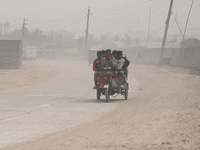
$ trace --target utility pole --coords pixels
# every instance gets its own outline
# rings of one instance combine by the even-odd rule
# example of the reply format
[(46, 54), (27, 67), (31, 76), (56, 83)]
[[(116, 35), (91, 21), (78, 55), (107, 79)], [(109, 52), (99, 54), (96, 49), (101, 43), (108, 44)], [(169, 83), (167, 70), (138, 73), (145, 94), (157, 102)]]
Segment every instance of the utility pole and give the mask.
[(23, 23), (22, 32), (22, 45), (23, 47), (24, 37), (25, 29), (25, 25), (27, 25), (26, 22), (27, 21), (24, 17)]
[(164, 51), (166, 41), (168, 29), (169, 27), (170, 18), (172, 10), (173, 2), (173, 0), (171, 0), (169, 9), (168, 13), (168, 17), (167, 18), (165, 30), (162, 44), (160, 56), (159, 65), (161, 65), (162, 61), (162, 59)]
[(185, 29), (183, 35), (182, 44), (181, 42), (180, 49), (178, 59), (178, 65), (180, 65), (180, 59), (182, 54), (182, 50), (183, 46), (182, 48), (184, 41), (185, 43), (185, 36), (187, 29), (187, 27), (189, 20), (190, 15), (194, 1), (195, 0), (193, 0), (191, 4), (190, 8), (187, 19)]
[(192, 5), (193, 7), (194, 0), (193, 0), (191, 4), (190, 8), (187, 19), (185, 28), (183, 36), (183, 41), (185, 38), (185, 36), (187, 28), (188, 22), (189, 22), (189, 18), (191, 13)]
[(15, 30), (15, 23), (16, 21), (14, 19), (14, 32)]
[(88, 46), (88, 38), (89, 32), (88, 31), (89, 27), (89, 23), (90, 11), (90, 7), (88, 7), (87, 20), (86, 28), (85, 39), (85, 50), (84, 54), (85, 58), (87, 57), (88, 49), (87, 50)]
[(148, 49), (149, 36), (150, 28), (151, 16), (151, 9), (150, 7), (149, 18), (148, 30), (147, 37), (147, 47)]

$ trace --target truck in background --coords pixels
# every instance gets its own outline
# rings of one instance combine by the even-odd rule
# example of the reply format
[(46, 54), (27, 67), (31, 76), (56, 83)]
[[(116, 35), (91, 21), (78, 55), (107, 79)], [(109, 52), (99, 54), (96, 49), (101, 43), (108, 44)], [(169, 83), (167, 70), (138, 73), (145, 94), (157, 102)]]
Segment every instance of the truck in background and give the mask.
[(21, 40), (0, 40), (0, 68), (5, 68), (3, 69), (12, 68), (19, 69), (21, 65), (22, 48), (22, 44)]
[(26, 61), (27, 60), (35, 60), (37, 55), (36, 49), (37, 50), (35, 46), (26, 46), (23, 50), (22, 59)]

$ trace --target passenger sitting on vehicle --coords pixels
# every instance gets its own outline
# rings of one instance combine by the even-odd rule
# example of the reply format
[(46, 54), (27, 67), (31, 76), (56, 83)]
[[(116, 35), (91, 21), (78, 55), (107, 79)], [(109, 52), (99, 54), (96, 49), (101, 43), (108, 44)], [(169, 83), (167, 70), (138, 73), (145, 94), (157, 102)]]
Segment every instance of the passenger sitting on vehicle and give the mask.
[(130, 63), (131, 62), (127, 59), (127, 55), (126, 57), (122, 57), (125, 61), (123, 67), (122, 65), (122, 70), (123, 70), (125, 75), (127, 76), (128, 74), (128, 67)]
[[(116, 67), (115, 60), (111, 55), (111, 51), (110, 53), (111, 50), (108, 51), (110, 52), (106, 51), (108, 52), (104, 55), (106, 56), (102, 56), (101, 63), (102, 69), (105, 68), (111, 67), (112, 69), (108, 72), (112, 73), (113, 73), (113, 71), (117, 69), (115, 69)], [(102, 73), (106, 72), (104, 71), (106, 70), (102, 71)]]
[(117, 50), (113, 50), (112, 53), (112, 55), (116, 60), (117, 56)]
[(106, 54), (110, 55), (111, 56), (112, 56), (111, 51), (111, 49), (107, 49), (106, 52)]
[(104, 57), (105, 57), (106, 53), (106, 51), (105, 50), (101, 50), (101, 58)]
[(115, 67), (116, 66), (115, 61), (111, 56), (112, 55), (108, 52), (104, 54), (104, 52), (103, 52), (101, 60), (101, 66), (104, 67)]
[[(122, 57), (122, 51), (117, 51), (116, 65), (117, 69), (118, 69), (117, 73), (119, 74), (122, 79), (122, 84), (124, 81), (123, 82), (124, 79), (124, 72), (122, 68), (124, 64), (125, 61)], [(116, 70), (115, 73), (116, 75)]]
[(99, 77), (100, 73), (101, 61), (101, 51), (97, 51), (97, 57), (93, 62), (93, 71), (95, 71), (94, 76), (94, 81), (95, 85), (94, 90), (97, 86), (97, 81), (95, 79)]

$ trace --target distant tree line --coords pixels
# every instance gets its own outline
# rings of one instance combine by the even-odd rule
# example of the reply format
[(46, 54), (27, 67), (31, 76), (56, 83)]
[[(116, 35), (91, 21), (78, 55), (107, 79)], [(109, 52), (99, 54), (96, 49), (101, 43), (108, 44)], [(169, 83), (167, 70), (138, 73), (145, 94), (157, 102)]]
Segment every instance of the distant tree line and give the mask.
[[(26, 29), (24, 36), (24, 41), (23, 45), (26, 46), (35, 46), (39, 48), (44, 48), (51, 45), (57, 45), (61, 46), (70, 45), (79, 48), (79, 49), (84, 48), (85, 44), (85, 39), (83, 36), (75, 37), (75, 35), (68, 32), (64, 32), (66, 33), (64, 34), (60, 31), (55, 32), (55, 31), (48, 32), (48, 33), (43, 31), (38, 28), (31, 30)], [(98, 37), (93, 36), (95, 35), (90, 34), (88, 38), (88, 47), (94, 47), (97, 45), (106, 44), (104, 43), (120, 42), (124, 44), (127, 48), (132, 47), (139, 47), (141, 42), (146, 40), (145, 38), (143, 39), (134, 38), (127, 34), (126, 34), (122, 37), (121, 37), (117, 35), (109, 36), (105, 34), (102, 34)], [(22, 30), (18, 29), (13, 31), (6, 34), (0, 34), (0, 40), (21, 40), (22, 38)], [(157, 39), (151, 37), (149, 41), (162, 41), (161, 37)]]

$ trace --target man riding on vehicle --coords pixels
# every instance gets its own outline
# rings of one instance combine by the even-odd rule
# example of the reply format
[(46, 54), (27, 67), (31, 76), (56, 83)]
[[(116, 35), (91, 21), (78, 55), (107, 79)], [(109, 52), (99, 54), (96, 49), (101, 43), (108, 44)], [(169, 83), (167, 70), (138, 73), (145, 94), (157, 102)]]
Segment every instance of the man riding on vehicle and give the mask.
[(102, 56), (101, 61), (101, 66), (104, 67), (115, 67), (116, 66), (115, 61), (111, 55), (111, 53), (107, 51), (105, 54), (105, 55)]
[(122, 83), (123, 81), (124, 75), (124, 71), (122, 69), (123, 66), (125, 61), (122, 57), (122, 51), (117, 51), (116, 65), (116, 66), (118, 70), (117, 69), (118, 73), (122, 79)]
[(93, 62), (93, 71), (95, 71), (94, 75), (94, 79), (95, 87), (94, 87), (95, 89), (97, 85), (97, 81), (95, 79), (99, 77), (100, 75), (101, 60), (101, 53), (102, 55), (101, 51), (97, 51), (97, 57)]
[[(100, 100), (101, 95), (105, 95), (105, 97), (108, 103), (110, 100), (110, 96), (112, 96), (115, 94), (120, 94), (124, 96), (126, 101), (128, 98), (128, 93), (129, 85), (126, 81), (127, 78), (125, 77), (124, 73), (124, 69), (126, 69), (129, 64), (130, 63), (127, 59), (128, 63), (128, 64), (125, 64), (125, 58), (122, 57), (122, 51), (117, 51), (115, 50), (111, 55), (111, 50), (104, 50), (100, 51), (102, 52), (100, 63), (100, 65), (98, 65), (98, 70), (99, 74), (94, 75), (95, 81), (95, 87), (97, 94), (97, 99)], [(97, 66), (95, 64), (95, 62), (93, 66)]]
[(126, 55), (126, 57), (122, 57), (125, 61), (123, 67), (122, 65), (122, 70), (123, 70), (125, 75), (128, 76), (128, 67), (130, 63), (130, 62), (127, 57)]
[(116, 60), (117, 56), (117, 50), (113, 50), (112, 53), (113, 58), (115, 58)]

